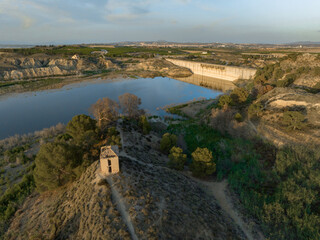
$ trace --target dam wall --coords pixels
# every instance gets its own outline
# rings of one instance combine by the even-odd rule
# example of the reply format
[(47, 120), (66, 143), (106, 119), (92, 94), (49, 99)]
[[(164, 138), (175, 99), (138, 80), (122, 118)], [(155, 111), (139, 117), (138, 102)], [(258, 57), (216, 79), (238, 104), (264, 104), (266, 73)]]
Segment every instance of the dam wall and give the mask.
[(165, 59), (168, 61), (176, 65), (190, 69), (194, 74), (221, 79), (229, 81), (234, 81), (240, 79), (249, 79), (253, 78), (256, 72), (256, 69), (247, 68), (241, 67), (237, 67), (221, 65), (196, 62), (182, 60), (174, 59)]

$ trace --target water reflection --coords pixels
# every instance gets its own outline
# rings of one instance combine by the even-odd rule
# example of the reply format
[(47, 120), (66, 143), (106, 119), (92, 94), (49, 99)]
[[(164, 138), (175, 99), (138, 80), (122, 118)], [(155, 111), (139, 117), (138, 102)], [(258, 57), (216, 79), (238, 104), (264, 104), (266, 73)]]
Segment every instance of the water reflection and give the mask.
[(194, 74), (189, 77), (181, 78), (174, 78), (180, 81), (186, 82), (188, 83), (195, 84), (199, 86), (207, 87), (225, 92), (232, 90), (236, 87), (231, 81), (224, 80), (216, 78), (208, 77), (200, 75)]

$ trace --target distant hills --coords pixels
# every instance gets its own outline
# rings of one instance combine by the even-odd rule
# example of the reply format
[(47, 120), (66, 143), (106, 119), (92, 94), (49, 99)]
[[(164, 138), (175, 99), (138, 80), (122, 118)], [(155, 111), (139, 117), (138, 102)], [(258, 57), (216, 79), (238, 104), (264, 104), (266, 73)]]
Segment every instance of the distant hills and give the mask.
[(320, 45), (320, 42), (316, 42), (306, 41), (298, 41), (300, 42), (287, 43), (287, 45)]

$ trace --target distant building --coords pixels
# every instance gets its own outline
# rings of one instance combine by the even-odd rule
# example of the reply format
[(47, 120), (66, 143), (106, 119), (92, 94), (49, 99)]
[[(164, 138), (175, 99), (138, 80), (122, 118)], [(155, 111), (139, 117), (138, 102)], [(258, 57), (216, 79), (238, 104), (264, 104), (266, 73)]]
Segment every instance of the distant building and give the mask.
[(118, 146), (114, 145), (112, 146), (105, 146), (101, 148), (100, 158), (100, 162), (101, 172), (107, 175), (118, 173), (120, 170), (119, 163), (119, 159), (118, 154), (119, 156), (119, 151)]
[(108, 54), (108, 51), (104, 49), (99, 50), (101, 51), (94, 51), (90, 53), (93, 54), (99, 54), (103, 55)]
[(76, 54), (72, 56), (71, 59), (74, 60), (79, 60), (80, 58), (80, 56)]
[(205, 51), (201, 53), (203, 54), (204, 55), (208, 54), (209, 53)]

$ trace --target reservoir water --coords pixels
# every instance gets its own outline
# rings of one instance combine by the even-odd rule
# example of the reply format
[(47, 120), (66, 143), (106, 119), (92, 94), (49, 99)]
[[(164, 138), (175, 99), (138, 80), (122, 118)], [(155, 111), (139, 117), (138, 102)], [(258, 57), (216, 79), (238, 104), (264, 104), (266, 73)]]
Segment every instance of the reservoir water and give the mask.
[(17, 134), (23, 134), (32, 132), (55, 125), (60, 122), (67, 123), (74, 115), (81, 114), (88, 114), (88, 108), (100, 98), (108, 97), (114, 100), (118, 100), (118, 96), (128, 92), (137, 95), (142, 101), (141, 108), (145, 109), (148, 113), (154, 115), (165, 116), (166, 112), (160, 108), (167, 105), (181, 103), (199, 98), (215, 98), (223, 92), (168, 78), (158, 77), (153, 79), (149, 78), (109, 80), (97, 80), (67, 85), (60, 89), (39, 91), (0, 96), (0, 139)]

